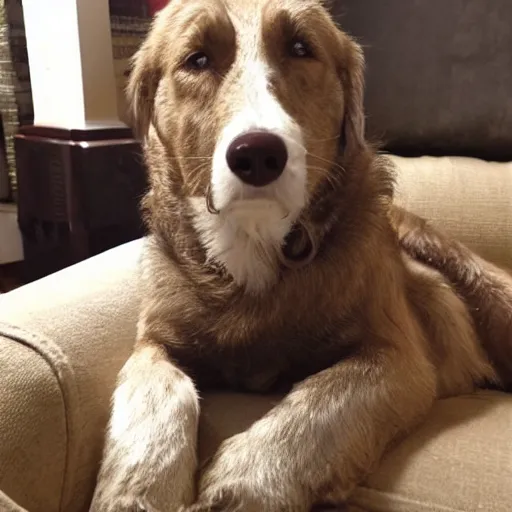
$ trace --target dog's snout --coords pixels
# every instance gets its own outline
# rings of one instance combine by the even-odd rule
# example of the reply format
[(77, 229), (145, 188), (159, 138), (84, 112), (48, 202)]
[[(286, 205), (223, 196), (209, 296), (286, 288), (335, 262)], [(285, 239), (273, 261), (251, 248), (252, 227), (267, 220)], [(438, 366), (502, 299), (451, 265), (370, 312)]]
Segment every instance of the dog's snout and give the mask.
[(286, 165), (288, 158), (287, 150), (284, 142), (281, 137), (268, 132), (260, 131), (252, 131), (244, 134), (234, 139), (228, 148), (226, 157), (228, 165), (232, 172), (237, 176), (245, 183), (253, 186), (260, 187), (267, 185), (276, 180), (282, 173)]

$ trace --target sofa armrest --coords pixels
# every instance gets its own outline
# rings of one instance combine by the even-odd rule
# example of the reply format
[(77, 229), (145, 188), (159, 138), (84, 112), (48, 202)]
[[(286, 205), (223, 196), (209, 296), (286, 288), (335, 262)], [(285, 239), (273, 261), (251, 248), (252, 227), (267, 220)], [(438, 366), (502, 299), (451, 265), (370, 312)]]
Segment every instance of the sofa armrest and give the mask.
[(430, 157), (406, 158), (393, 156), (392, 159), (398, 169), (397, 186), (397, 202), (406, 208), (431, 220), (449, 234), (459, 239), (485, 258), (499, 265), (512, 268), (512, 163), (487, 162), (482, 160), (464, 157)]
[(93, 491), (102, 448), (104, 428), (108, 419), (109, 404), (118, 372), (130, 354), (135, 338), (138, 307), (137, 265), (143, 241), (139, 240), (119, 247), (4, 295), (0, 295), (0, 430), (0, 489), (21, 506), (32, 512), (86, 511)]
[(7, 496), (0, 491), (0, 510), (2, 510), (2, 512), (28, 512), (27, 510), (22, 508), (14, 502)]

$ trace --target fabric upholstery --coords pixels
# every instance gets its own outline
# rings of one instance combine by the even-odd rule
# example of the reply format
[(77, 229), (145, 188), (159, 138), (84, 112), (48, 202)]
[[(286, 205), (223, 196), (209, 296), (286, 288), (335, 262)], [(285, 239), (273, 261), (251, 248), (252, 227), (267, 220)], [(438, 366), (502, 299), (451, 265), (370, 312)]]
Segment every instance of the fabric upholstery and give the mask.
[[(12, 328), (10, 336), (6, 336), (6, 329), (2, 327), (0, 341), (0, 367), (2, 371), (0, 401), (0, 489), (30, 510), (43, 511), (39, 504), (43, 504), (49, 511), (58, 510), (61, 491), (61, 484), (66, 468), (66, 418), (60, 384), (44, 356), (30, 346), (31, 333)], [(74, 382), (69, 380), (70, 386)]]
[(452, 236), (464, 242), (482, 256), (496, 263), (512, 269), (512, 163), (489, 162), (465, 157), (434, 157), (406, 158), (393, 156), (392, 160), (398, 169), (396, 201), (412, 211), (432, 220)]
[(512, 444), (510, 440), (512, 429), (512, 396), (494, 392), (480, 392), (473, 395), (444, 400), (437, 403), (425, 424), (386, 456), (376, 472), (354, 496), (354, 503), (373, 512), (423, 512), (427, 511), (462, 512), (506, 512), (512, 510)]
[[(104, 429), (109, 415), (109, 404), (118, 371), (129, 355), (134, 341), (138, 306), (137, 264), (142, 243), (139, 239), (0, 297), (0, 510), (23, 512), (18, 506), (29, 512), (86, 512), (93, 491), (102, 448)], [(353, 503), (368, 512), (423, 512), (427, 511), (462, 512), (507, 512), (512, 510), (512, 445), (509, 440), (512, 429), (512, 397), (498, 392), (481, 393), (440, 402), (422, 427), (389, 453), (378, 470), (354, 496)], [(502, 188), (510, 185), (510, 169), (486, 167), (480, 173), (493, 175), (494, 185), (479, 189), (480, 177), (470, 187), (466, 173), (485, 164), (481, 162), (453, 159), (448, 166), (444, 160), (421, 159), (412, 161), (396, 159), (399, 164), (399, 199), (414, 210), (435, 214), (437, 222), (453, 221), (452, 230), (477, 242), (483, 237), (482, 247), (495, 244), (495, 258), (511, 261), (510, 230), (492, 206), (499, 203), (504, 218), (507, 213)], [(204, 397), (200, 449), (202, 458), (208, 457), (223, 438), (241, 430), (268, 410), (278, 398), (224, 394)], [(453, 183), (468, 183), (447, 196), (435, 188), (435, 178), (428, 168), (445, 165), (445, 187), (453, 187)], [(457, 213), (474, 206), (477, 189), (481, 191), (479, 216), (461, 216), (460, 223), (455, 222)], [(489, 225), (500, 222), (502, 227), (489, 235)]]
[(0, 510), (3, 512), (28, 512), (27, 510), (21, 507), (13, 501), (6, 495), (0, 491)]
[(92, 492), (100, 454), (104, 428), (108, 415), (109, 401), (118, 371), (129, 355), (134, 341), (138, 302), (136, 270), (140, 241), (124, 246), (4, 295), (0, 295), (0, 449), (0, 489), (31, 512), (85, 511)]
[[(512, 430), (512, 396), (498, 392), (482, 391), (475, 394), (439, 401), (424, 424), (389, 453), (369, 480), (356, 491), (351, 502), (367, 512), (510, 512), (512, 508), (512, 445), (509, 441)], [(246, 396), (237, 394), (220, 394), (207, 397), (203, 404), (203, 415), (200, 433), (202, 458), (209, 456), (223, 439), (242, 431), (272, 407), (278, 397), (252, 397), (249, 401)]]
[(419, 154), (467, 155), (504, 160), (512, 160), (512, 33), (509, 22), (512, 18), (512, 2), (508, 0), (408, 0), (335, 0), (332, 4), (334, 13), (340, 26), (356, 37), (363, 45), (367, 62), (366, 108), (369, 135), (385, 142), (389, 151)]

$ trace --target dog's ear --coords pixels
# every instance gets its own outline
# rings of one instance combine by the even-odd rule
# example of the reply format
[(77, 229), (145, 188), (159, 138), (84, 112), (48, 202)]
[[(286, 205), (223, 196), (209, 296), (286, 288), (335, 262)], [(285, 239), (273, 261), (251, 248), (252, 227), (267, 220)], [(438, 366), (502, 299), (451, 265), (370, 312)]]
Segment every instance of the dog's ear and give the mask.
[(155, 95), (157, 90), (161, 75), (160, 69), (153, 51), (151, 40), (147, 39), (133, 57), (126, 91), (129, 108), (130, 122), (138, 138), (144, 139), (147, 135), (153, 116)]
[(155, 97), (162, 75), (162, 59), (163, 39), (164, 35), (162, 30), (163, 20), (163, 13), (157, 13), (150, 28), (145, 40), (132, 58), (126, 90), (126, 94), (129, 107), (130, 120), (137, 137), (142, 139), (146, 137), (153, 118)]
[(364, 101), (364, 57), (362, 49), (355, 41), (344, 33), (340, 32), (340, 36), (342, 49), (340, 57), (339, 72), (345, 100), (341, 139), (345, 150), (349, 152), (356, 151), (360, 151), (365, 145), (365, 124)]

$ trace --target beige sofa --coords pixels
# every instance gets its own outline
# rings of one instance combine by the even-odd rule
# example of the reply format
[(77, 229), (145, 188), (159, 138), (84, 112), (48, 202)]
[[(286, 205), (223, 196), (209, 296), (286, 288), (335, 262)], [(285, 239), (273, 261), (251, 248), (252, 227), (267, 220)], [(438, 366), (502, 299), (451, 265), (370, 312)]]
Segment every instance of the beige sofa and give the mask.
[[(111, 396), (118, 371), (128, 356), (134, 341), (139, 295), (137, 276), (137, 264), (142, 241), (134, 241), (0, 297), (0, 492), (0, 511), (61, 512), (86, 512), (94, 487)], [(512, 396), (497, 392), (483, 391), (438, 402), (425, 424), (387, 455), (377, 472), (354, 494), (353, 503), (366, 511), (510, 512), (512, 508)], [(465, 158), (423, 158), (414, 159), (394, 158), (399, 170), (398, 201), (418, 213), (428, 216), (495, 262), (512, 266), (512, 164), (491, 163)], [(276, 398), (236, 395), (205, 396), (201, 432), (201, 451), (203, 456), (214, 448), (221, 439), (243, 428), (265, 412)]]

